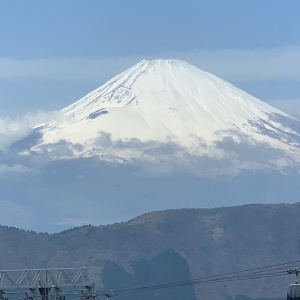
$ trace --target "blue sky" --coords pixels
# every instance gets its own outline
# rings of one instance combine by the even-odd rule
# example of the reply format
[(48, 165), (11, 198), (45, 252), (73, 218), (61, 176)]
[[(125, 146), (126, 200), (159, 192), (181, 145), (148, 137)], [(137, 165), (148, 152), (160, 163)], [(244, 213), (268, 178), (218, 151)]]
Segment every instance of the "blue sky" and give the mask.
[[(27, 135), (34, 125), (46, 120), (59, 117), (55, 112), (77, 100), (115, 75), (143, 59), (167, 58), (171, 57), (184, 60), (198, 67), (221, 77), (264, 101), (300, 118), (300, 0), (294, 0), (194, 0), (127, 0), (0, 0), (0, 150)], [(44, 167), (44, 173), (36, 173), (28, 167), (13, 162), (9, 165), (0, 161), (1, 210), (4, 224), (27, 228), (31, 228), (28, 220), (36, 220), (37, 210), (44, 205), (53, 211), (57, 208), (52, 201), (76, 212), (62, 226), (79, 225), (91, 221), (87, 218), (81, 223), (76, 223), (81, 217), (80, 201), (75, 205), (64, 204), (62, 200), (70, 190), (79, 199), (84, 199), (85, 193), (94, 193), (90, 205), (84, 207), (88, 216), (93, 205), (98, 205), (94, 211), (95, 217), (102, 208), (103, 202), (98, 201), (97, 187), (90, 189), (89, 180), (82, 191), (73, 190), (74, 181), (86, 180), (74, 173), (69, 179), (70, 186), (67, 192), (63, 179), (68, 179), (63, 171), (59, 178), (56, 169)], [(109, 218), (117, 206), (121, 210), (126, 208), (114, 202), (111, 207), (105, 203), (109, 210), (101, 212), (104, 222), (110, 222)], [(90, 175), (90, 169), (86, 176), (92, 182), (102, 174)], [(140, 206), (140, 212), (145, 212), (146, 206), (137, 200), (135, 206)], [(45, 187), (40, 183), (41, 176), (51, 184)], [(112, 194), (123, 192), (113, 185)], [(134, 178), (121, 175), (127, 180), (135, 183)], [(18, 177), (8, 176), (9, 172), (14, 173)], [(185, 206), (195, 207), (194, 202)], [(42, 161), (34, 161), (38, 165), (42, 165)], [(35, 176), (23, 176), (29, 172)], [(143, 184), (140, 193), (144, 197)], [(270, 178), (270, 187), (275, 184)], [(25, 193), (29, 199), (23, 200)], [(43, 223), (44, 214), (39, 221)], [(299, 195), (298, 190), (293, 195)], [(15, 193), (15, 198), (9, 193)]]
[[(132, 0), (128, 1), (114, 0), (63, 0), (32, 0), (28, 1), (4, 0), (0, 3), (1, 16), (0, 21), (0, 122), (2, 126), (0, 130), (0, 147), (8, 144), (10, 136), (12, 140), (23, 135), (48, 112), (53, 116), (52, 111), (59, 110), (77, 100), (115, 75), (143, 59), (166, 58), (172, 57), (185, 60), (198, 67), (222, 77), (253, 95), (300, 119), (300, 23), (298, 15), (300, 4), (298, 0), (285, 2), (276, 0), (269, 1), (237, 0), (184, 1), (156, 0), (148, 1)], [(15, 133), (7, 136), (7, 131)]]
[(263, 100), (271, 103), (290, 113), (300, 116), (300, 22), (298, 13), (300, 9), (300, 1), (238, 0), (181, 1), (159, 0), (146, 1), (134, 0), (91, 0), (87, 1), (71, 0), (32, 0), (28, 1), (16, 0), (2, 0), (0, 4), (1, 17), (0, 22), (0, 90), (1, 116), (22, 114), (29, 111), (46, 110), (57, 110), (73, 102), (121, 71), (142, 59), (172, 57), (186, 60), (194, 65), (220, 76)]

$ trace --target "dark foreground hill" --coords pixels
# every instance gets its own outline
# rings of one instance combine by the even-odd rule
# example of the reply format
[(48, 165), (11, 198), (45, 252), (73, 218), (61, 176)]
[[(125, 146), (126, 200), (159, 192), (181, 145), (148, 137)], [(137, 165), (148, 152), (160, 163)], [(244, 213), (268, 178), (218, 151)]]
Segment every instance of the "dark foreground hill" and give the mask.
[[(35, 233), (14, 228), (0, 227), (0, 263), (1, 269), (61, 267), (89, 267), (98, 289), (115, 289), (158, 284), (185, 280), (281, 263), (300, 259), (300, 203), (291, 205), (284, 204), (272, 205), (250, 205), (227, 208), (205, 209), (190, 209), (170, 210), (146, 214), (125, 223), (97, 227), (85, 226), (68, 230), (57, 234)], [(294, 281), (293, 277), (286, 276), (275, 278), (267, 278), (258, 280), (238, 281), (185, 287), (131, 295), (126, 297), (116, 296), (115, 299), (229, 299), (244, 300), (249, 299), (284, 298), (289, 283)]]

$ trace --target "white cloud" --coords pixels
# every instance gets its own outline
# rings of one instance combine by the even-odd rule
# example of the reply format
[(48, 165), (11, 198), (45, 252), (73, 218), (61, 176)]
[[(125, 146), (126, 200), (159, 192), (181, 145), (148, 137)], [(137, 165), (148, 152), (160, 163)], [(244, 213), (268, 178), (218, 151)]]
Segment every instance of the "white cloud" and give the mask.
[(0, 150), (3, 150), (10, 146), (13, 143), (27, 136), (33, 128), (44, 125), (44, 124), (53, 123), (64, 117), (60, 112), (52, 112), (48, 113), (44, 112), (37, 112), (35, 113), (28, 113), (22, 116), (13, 118), (7, 117), (0, 117)]
[[(183, 53), (164, 53), (159, 57), (171, 57), (186, 60), (200, 68), (208, 71), (228, 80), (268, 80), (285, 78), (288, 79), (300, 79), (300, 47), (296, 46), (292, 46), (283, 48), (256, 50), (231, 50), (199, 51)], [(100, 82), (108, 79), (129, 67), (144, 58), (152, 59), (158, 57), (131, 57), (92, 59), (83, 58), (63, 59), (20, 60), (16, 60), (4, 58), (0, 59), (0, 78), (31, 77), (35, 78), (56, 79), (81, 80), (94, 80)]]
[(216, 75), (228, 80), (256, 80), (254, 81), (262, 80), (287, 79), (293, 79), (300, 80), (300, 47), (285, 47), (285, 48), (258, 50), (229, 50), (207, 51), (190, 53), (184, 54), (179, 56), (193, 64)]
[(10, 165), (4, 164), (0, 164), (0, 173), (5, 173), (9, 172), (18, 173), (25, 173), (30, 172), (33, 170), (23, 165), (17, 164)]
[(29, 229), (31, 226), (33, 217), (33, 213), (30, 210), (23, 206), (12, 201), (8, 200), (0, 200), (0, 211), (1, 225), (12, 226), (20, 228)]
[(0, 59), (0, 78), (14, 78), (19, 77), (24, 78), (28, 77), (33, 78), (56, 79), (69, 80), (93, 80), (97, 81), (106, 80), (131, 66), (140, 60), (138, 57), (130, 57), (129, 58), (111, 59), (88, 59), (84, 58), (64, 59), (52, 59), (30, 60), (20, 60), (6, 59), (4, 58)]

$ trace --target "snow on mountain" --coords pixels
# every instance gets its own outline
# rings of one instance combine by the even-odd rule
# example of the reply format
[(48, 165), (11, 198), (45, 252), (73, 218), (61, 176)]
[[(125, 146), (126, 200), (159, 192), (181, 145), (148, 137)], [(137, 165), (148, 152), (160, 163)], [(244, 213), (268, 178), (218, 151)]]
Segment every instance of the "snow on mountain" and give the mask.
[(106, 161), (124, 162), (145, 161), (159, 163), (165, 160), (171, 160), (191, 166), (200, 158), (211, 158), (218, 161), (228, 159), (239, 169), (275, 168), (280, 169), (290, 165), (297, 164), (300, 160), (300, 122), (237, 88), (225, 81), (209, 73), (203, 71), (183, 61), (170, 59), (168, 60), (144, 60), (114, 78), (76, 102), (62, 110), (66, 118), (63, 122), (47, 125), (40, 130), (42, 137), (36, 145), (22, 154), (43, 153), (57, 159), (97, 156)]

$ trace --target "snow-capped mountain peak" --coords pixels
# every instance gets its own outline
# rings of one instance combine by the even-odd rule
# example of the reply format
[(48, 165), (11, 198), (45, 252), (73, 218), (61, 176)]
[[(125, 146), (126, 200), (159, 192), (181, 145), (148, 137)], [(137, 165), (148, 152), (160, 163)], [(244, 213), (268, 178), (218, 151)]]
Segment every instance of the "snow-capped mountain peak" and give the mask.
[[(237, 145), (246, 144), (253, 148), (257, 145), (280, 151), (280, 156), (270, 160), (266, 159), (267, 164), (272, 164), (279, 168), (299, 159), (299, 121), (255, 98), (214, 75), (203, 71), (185, 62), (173, 59), (144, 60), (117, 76), (76, 102), (61, 110), (66, 116), (67, 121), (47, 127), (42, 131), (43, 136), (39, 144), (31, 149), (30, 152), (50, 153), (57, 158), (70, 158), (96, 155), (106, 160), (122, 161), (145, 160), (156, 162), (174, 156), (176, 160), (187, 163), (196, 157), (211, 157), (219, 160), (225, 158), (238, 156), (233, 149), (227, 149), (224, 142), (229, 141)], [(62, 155), (55, 154), (56, 145), (62, 141), (66, 143), (68, 150)], [(245, 168), (249, 168), (249, 161), (244, 162)]]
[[(173, 59), (164, 60), (159, 59), (157, 60), (143, 60), (131, 68), (112, 79), (100, 87), (73, 104), (62, 110), (67, 114), (81, 118), (80, 115), (84, 116), (88, 113), (92, 113), (102, 108), (121, 107), (140, 102), (147, 105), (151, 105), (154, 100), (153, 95), (160, 95), (155, 101), (161, 105), (172, 105), (189, 104), (192, 100), (204, 109), (211, 112), (218, 106), (231, 111), (234, 105), (244, 102), (249, 104), (249, 94), (246, 98), (244, 93), (239, 89), (240, 98), (228, 99), (224, 98), (224, 92), (232, 92), (233, 97), (238, 90), (231, 85), (211, 74), (200, 70), (185, 62)], [(279, 113), (279, 111), (252, 97), (251, 101), (255, 103), (261, 108)], [(182, 95), (173, 95), (179, 93)], [(183, 96), (181, 99), (177, 96)]]

